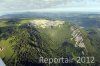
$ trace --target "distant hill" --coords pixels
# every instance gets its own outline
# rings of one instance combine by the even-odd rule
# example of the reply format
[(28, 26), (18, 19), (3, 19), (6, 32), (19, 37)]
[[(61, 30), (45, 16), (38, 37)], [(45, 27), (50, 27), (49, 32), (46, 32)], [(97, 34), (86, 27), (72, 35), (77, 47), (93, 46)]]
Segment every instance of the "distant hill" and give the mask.
[[(36, 18), (34, 17), (39, 18), (45, 18), (43, 17), (48, 18), (54, 18), (52, 17), (57, 18), (58, 18), (61, 19), (59, 18), (63, 19), (67, 17), (82, 17), (95, 16), (100, 16), (100, 14), (94, 13), (95, 14), (91, 13), (68, 13), (64, 12), (58, 13), (60, 12), (55, 13), (43, 12), (16, 12), (18, 13), (8, 14), (0, 16), (0, 18)], [(55, 15), (56, 15), (56, 16), (55, 17)]]
[(43, 18), (53, 20), (58, 20), (56, 19), (65, 20), (71, 22), (77, 25), (81, 25), (80, 26), (88, 28), (89, 27), (95, 27), (96, 24), (96, 27), (99, 27), (100, 25), (99, 21), (100, 22), (99, 18), (100, 20), (100, 14), (96, 13), (92, 14), (93, 13), (64, 13), (66, 12), (62, 13), (47, 13), (43, 12), (45, 13), (37, 12), (21, 12), (19, 13), (12, 14), (8, 14), (1, 16), (0, 15), (0, 19), (24, 19), (28, 18), (26, 19), (31, 18)]

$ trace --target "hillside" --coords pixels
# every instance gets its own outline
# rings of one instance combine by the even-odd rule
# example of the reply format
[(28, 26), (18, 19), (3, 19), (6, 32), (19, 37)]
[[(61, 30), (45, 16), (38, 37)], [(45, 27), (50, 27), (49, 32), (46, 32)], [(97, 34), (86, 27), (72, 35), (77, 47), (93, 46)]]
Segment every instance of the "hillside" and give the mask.
[[(71, 62), (75, 65), (79, 65), (80, 66), (83, 64), (77, 64), (77, 57), (94, 56), (96, 57), (96, 53), (95, 55), (96, 50), (94, 46), (94, 45), (91, 44), (91, 41), (88, 36), (88, 32), (66, 21), (58, 20), (39, 19), (22, 19), (16, 20), (14, 20), (4, 19), (0, 20), (0, 25), (3, 25), (1, 26), (0, 27), (0, 57), (3, 59), (7, 66), (27, 66), (27, 64), (31, 64), (29, 65), (31, 66), (35, 63), (39, 63), (39, 57), (50, 58), (58, 58), (62, 57), (66, 58), (74, 58), (73, 62)], [(61, 66), (64, 64), (60, 63), (62, 64), (55, 64)], [(48, 66), (48, 64), (41, 64), (44, 65)], [(95, 61), (99, 60), (97, 59), (97, 57)], [(54, 63), (53, 66), (55, 65)], [(85, 65), (84, 63), (83, 65)], [(93, 65), (95, 65), (94, 63)]]

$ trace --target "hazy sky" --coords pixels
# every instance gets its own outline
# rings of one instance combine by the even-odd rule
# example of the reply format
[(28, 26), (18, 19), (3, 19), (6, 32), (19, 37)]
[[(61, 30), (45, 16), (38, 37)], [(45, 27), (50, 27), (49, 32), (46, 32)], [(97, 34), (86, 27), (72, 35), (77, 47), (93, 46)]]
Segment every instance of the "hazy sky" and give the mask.
[(0, 0), (0, 14), (2, 14), (10, 12), (15, 12), (19, 11), (17, 12), (22, 11), (22, 12), (25, 11), (35, 11), (42, 12), (40, 11), (48, 12), (52, 12), (56, 11), (54, 12), (59, 11), (77, 11), (80, 12), (80, 11), (84, 12), (82, 11), (87, 12), (99, 12), (100, 10), (100, 0)]

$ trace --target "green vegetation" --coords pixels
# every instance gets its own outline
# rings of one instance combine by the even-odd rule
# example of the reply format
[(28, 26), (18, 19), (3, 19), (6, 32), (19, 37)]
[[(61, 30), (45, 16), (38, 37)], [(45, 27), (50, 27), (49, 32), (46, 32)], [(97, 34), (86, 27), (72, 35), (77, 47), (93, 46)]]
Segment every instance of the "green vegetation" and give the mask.
[(95, 49), (95, 51), (94, 55), (97, 60), (95, 61), (99, 61), (100, 57), (100, 52), (99, 54), (100, 50), (100, 33), (99, 29), (95, 28), (90, 29), (92, 28), (89, 29), (87, 30), (88, 34), (91, 44)]
[[(99, 38), (97, 38), (97, 36), (96, 36), (96, 38), (93, 38), (95, 35), (99, 35), (99, 33), (98, 34), (94, 34), (91, 36), (91, 34), (89, 34), (90, 32), (88, 31), (88, 33), (84, 30), (81, 29), (80, 30), (84, 39), (85, 44), (88, 52), (88, 53), (84, 54), (84, 55), (82, 54), (82, 51), (87, 52), (84, 50), (84, 48), (81, 48), (81, 47), (75, 47), (75, 41), (71, 41), (71, 37), (73, 37), (71, 35), (72, 32), (71, 32), (70, 28), (71, 26), (74, 26), (68, 22), (66, 21), (63, 25), (60, 26), (60, 27), (54, 27), (54, 26), (48, 27), (48, 28), (38, 28), (28, 22), (30, 22), (30, 20), (32, 20), (32, 19), (14, 19), (14, 20), (0, 20), (0, 24), (1, 26), (0, 26), (0, 48), (3, 48), (3, 50), (2, 51), (0, 51), (0, 57), (3, 59), (7, 66), (27, 66), (27, 64), (34, 64), (34, 63), (38, 63), (39, 57), (43, 56), (42, 57), (46, 57), (46, 58), (55, 58), (55, 57), (60, 58), (60, 57), (71, 57), (71, 58), (75, 58), (74, 62), (75, 61), (75, 63), (73, 64), (78, 65), (76, 64), (76, 57), (79, 57), (80, 56), (81, 57), (81, 56), (95, 56), (97, 60), (97, 59), (100, 58), (100, 57), (97, 57), (95, 56), (96, 54), (94, 54), (95, 51), (99, 50), (99, 47), (97, 46), (99, 44)], [(83, 66), (81, 64), (78, 64), (79, 66)], [(42, 64), (48, 66), (48, 64)], [(62, 64), (60, 64), (60, 66), (62, 66)], [(89, 37), (92, 37), (92, 39), (90, 38)], [(98, 42), (98, 43), (96, 43), (96, 41)], [(59, 64), (56, 64), (56, 65), (59, 65)], [(97, 44), (96, 46), (95, 43)], [(88, 35), (90, 36), (88, 37)], [(96, 49), (98, 47), (98, 49)], [(99, 55), (98, 56), (100, 55), (98, 52)], [(96, 40), (96, 41), (93, 40)], [(95, 42), (95, 43), (92, 42)], [(55, 64), (53, 66), (55, 65)]]

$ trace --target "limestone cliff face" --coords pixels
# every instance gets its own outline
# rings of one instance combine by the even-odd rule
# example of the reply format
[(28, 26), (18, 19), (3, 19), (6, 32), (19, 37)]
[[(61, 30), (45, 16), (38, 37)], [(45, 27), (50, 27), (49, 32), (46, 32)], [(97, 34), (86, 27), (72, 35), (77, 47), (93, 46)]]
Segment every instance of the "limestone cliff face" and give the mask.
[(53, 27), (57, 27), (58, 26), (59, 27), (64, 24), (64, 21), (62, 21), (58, 20), (54, 21), (43, 19), (41, 19), (37, 20), (39, 19), (30, 21), (31, 24), (35, 26), (42, 27), (40, 28)]
[(71, 36), (72, 35), (71, 41), (72, 40), (76, 41), (75, 42), (75, 47), (80, 46), (78, 47), (85, 48), (84, 41), (82, 40), (84, 40), (82, 36), (82, 34), (79, 29), (76, 28), (72, 26), (71, 28), (70, 28), (72, 32)]
[(85, 45), (84, 40), (84, 39), (80, 30), (80, 29), (73, 26), (71, 26), (70, 29), (72, 33), (71, 32), (72, 39), (71, 37), (71, 41), (74, 41), (75, 43), (75, 47), (77, 48), (78, 47), (86, 49), (85, 50), (85, 52), (83, 50), (82, 53), (84, 55), (86, 51), (87, 53), (88, 51)]

